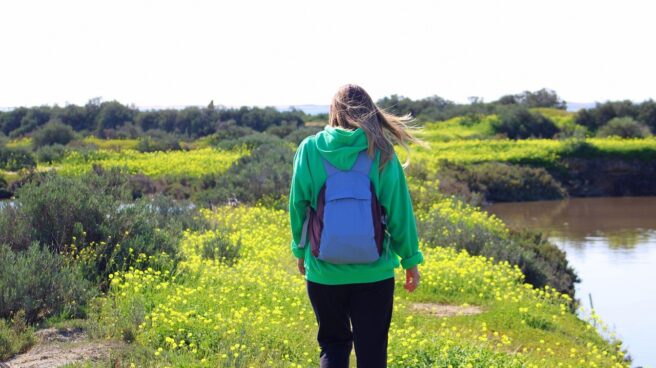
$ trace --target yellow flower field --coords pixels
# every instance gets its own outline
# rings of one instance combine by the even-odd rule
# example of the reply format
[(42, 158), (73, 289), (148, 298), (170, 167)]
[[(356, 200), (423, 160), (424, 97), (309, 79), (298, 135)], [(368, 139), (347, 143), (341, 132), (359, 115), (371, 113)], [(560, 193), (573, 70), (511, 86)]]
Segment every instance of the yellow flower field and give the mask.
[(143, 153), (128, 149), (118, 151), (108, 150), (93, 151), (88, 153), (81, 153), (77, 151), (70, 152), (55, 168), (59, 173), (66, 175), (79, 175), (89, 171), (94, 163), (106, 168), (115, 167), (123, 167), (133, 174), (140, 173), (154, 178), (167, 177), (200, 177), (204, 175), (220, 173), (228, 169), (234, 161), (248, 153), (246, 150), (227, 151), (210, 148), (204, 148), (190, 151), (175, 151)]
[[(206, 211), (202, 214), (216, 225), (216, 230), (185, 233), (182, 248), (185, 259), (174, 274), (147, 269), (112, 274), (111, 290), (96, 317), (108, 336), (129, 334), (148, 349), (148, 365), (178, 367), (314, 367), (318, 365), (318, 348), (315, 340), (316, 322), (305, 292), (304, 279), (297, 271), (289, 247), (287, 212), (259, 207), (221, 207), (214, 212)], [(617, 347), (602, 339), (590, 323), (578, 319), (571, 311), (571, 298), (548, 288), (539, 290), (523, 282), (523, 276), (517, 267), (448, 249), (420, 244), (427, 260), (420, 267), (423, 282), (415, 293), (407, 293), (401, 286), (403, 272), (398, 268), (394, 315), (390, 333), (388, 364), (394, 367), (629, 367)], [(442, 303), (479, 306), (484, 311), (479, 315), (437, 318), (411, 309), (414, 302)], [(240, 247), (240, 257), (234, 265), (201, 256), (203, 248), (218, 236), (228, 236), (230, 244)], [(145, 361), (135, 361), (137, 367)]]

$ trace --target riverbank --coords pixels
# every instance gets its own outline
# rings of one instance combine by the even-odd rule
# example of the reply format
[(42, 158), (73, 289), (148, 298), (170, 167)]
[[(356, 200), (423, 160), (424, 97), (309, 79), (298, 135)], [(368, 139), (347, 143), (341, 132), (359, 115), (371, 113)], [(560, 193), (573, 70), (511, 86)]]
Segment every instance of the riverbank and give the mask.
[(551, 140), (539, 139), (517, 140), (454, 140), (446, 142), (429, 142), (430, 148), (418, 148), (410, 156), (413, 163), (407, 172), (420, 180), (437, 181), (441, 192), (458, 196), (473, 204), (542, 200), (570, 197), (644, 195), (656, 195), (656, 181), (652, 180), (656, 171), (656, 139), (602, 139), (595, 138), (583, 140)]
[(544, 233), (550, 241), (566, 252), (568, 260), (582, 280), (576, 287), (576, 293), (587, 309), (593, 308), (622, 340), (633, 359), (633, 366), (652, 366), (656, 359), (652, 342), (656, 337), (656, 322), (651, 317), (656, 286), (646, 281), (656, 277), (654, 266), (656, 262), (656, 197), (596, 197), (592, 198), (573, 198), (565, 200), (512, 203), (499, 203), (484, 208), (500, 218), (511, 228), (532, 229)]

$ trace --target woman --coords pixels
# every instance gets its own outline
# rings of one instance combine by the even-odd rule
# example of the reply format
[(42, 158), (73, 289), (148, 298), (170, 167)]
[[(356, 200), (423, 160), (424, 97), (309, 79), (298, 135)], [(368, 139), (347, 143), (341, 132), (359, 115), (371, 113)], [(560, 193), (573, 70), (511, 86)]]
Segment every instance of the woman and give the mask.
[[(403, 169), (392, 147), (396, 142), (407, 149), (407, 142), (422, 143), (409, 133), (406, 123), (410, 117), (398, 117), (381, 110), (362, 87), (350, 84), (341, 87), (335, 95), (330, 106), (329, 123), (322, 131), (305, 139), (299, 146), (294, 159), (294, 170), (290, 193), (290, 218), (292, 234), (291, 251), (297, 259), (299, 272), (305, 276), (308, 295), (319, 326), (317, 339), (321, 349), (320, 356), (321, 367), (348, 367), (351, 349), (354, 343), (358, 367), (385, 367), (387, 360), (387, 341), (393, 306), (394, 282), (394, 269), (400, 265), (407, 271), (404, 288), (411, 292), (418, 286), (420, 277), (417, 265), (424, 260), (419, 250), (416, 223)], [(380, 258), (370, 263), (333, 263), (319, 259), (312, 248), (306, 245), (304, 225), (309, 213), (318, 208), (319, 195), (326, 182), (328, 166), (347, 171), (354, 167), (363, 150), (370, 159), (369, 180), (373, 185), (371, 190), (386, 215), (387, 247), (379, 247)]]

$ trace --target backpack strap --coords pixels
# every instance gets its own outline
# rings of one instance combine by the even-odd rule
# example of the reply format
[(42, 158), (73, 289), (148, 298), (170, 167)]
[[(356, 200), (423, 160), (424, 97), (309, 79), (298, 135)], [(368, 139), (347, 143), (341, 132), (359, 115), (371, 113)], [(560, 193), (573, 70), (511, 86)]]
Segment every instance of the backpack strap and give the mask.
[[(368, 176), (371, 168), (372, 162), (371, 158), (367, 154), (367, 149), (359, 152), (358, 156), (354, 164), (350, 170), (361, 173)], [(322, 157), (323, 164), (326, 171), (327, 177), (331, 176), (336, 173), (343, 171), (339, 169), (332, 165), (329, 161)]]
[(304, 248), (306, 244), (308, 232), (309, 222), (311, 210), (310, 206), (308, 206), (306, 212), (306, 216), (304, 222), (302, 226), (302, 232), (300, 241), (298, 245), (298, 248)]

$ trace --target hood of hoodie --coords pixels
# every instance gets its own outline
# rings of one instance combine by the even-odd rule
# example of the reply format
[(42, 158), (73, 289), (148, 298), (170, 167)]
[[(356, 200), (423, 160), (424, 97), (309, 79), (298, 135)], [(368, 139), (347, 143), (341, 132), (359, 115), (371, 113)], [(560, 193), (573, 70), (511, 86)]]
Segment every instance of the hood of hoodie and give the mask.
[(317, 133), (316, 138), (317, 148), (322, 157), (329, 161), (332, 165), (341, 170), (347, 170), (351, 168), (355, 162), (359, 153), (368, 148), (368, 141), (366, 135), (362, 129), (358, 128), (354, 130), (348, 130), (334, 127), (327, 125), (321, 132)]

